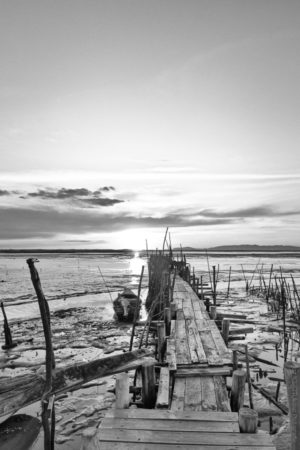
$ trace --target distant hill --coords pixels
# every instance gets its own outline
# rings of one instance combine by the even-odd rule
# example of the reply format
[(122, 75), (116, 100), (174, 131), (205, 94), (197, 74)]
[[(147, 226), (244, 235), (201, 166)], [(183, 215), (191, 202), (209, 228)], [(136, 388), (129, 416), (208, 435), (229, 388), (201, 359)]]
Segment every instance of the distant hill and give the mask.
[[(241, 244), (239, 245), (226, 245), (213, 247), (205, 249), (189, 247), (182, 247), (182, 251), (186, 252), (191, 251), (204, 251), (206, 250), (212, 252), (300, 252), (300, 246), (276, 245), (257, 245)], [(173, 250), (176, 251), (180, 251), (180, 247)]]

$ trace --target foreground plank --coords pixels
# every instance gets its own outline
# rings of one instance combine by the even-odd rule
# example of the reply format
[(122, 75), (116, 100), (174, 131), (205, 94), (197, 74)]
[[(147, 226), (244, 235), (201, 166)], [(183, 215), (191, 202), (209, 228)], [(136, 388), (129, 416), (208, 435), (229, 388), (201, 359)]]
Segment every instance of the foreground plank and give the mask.
[[(152, 354), (151, 350), (141, 349), (104, 358), (84, 363), (69, 365), (64, 368), (56, 369), (53, 375), (52, 389), (51, 394), (55, 394), (80, 388), (83, 384), (94, 379), (122, 372), (128, 370), (132, 370), (144, 363), (148, 356)], [(4, 380), (0, 385), (0, 416), (12, 413), (25, 406), (40, 400), (44, 391), (45, 381), (40, 375), (20, 376), (11, 379), (9, 391)]]

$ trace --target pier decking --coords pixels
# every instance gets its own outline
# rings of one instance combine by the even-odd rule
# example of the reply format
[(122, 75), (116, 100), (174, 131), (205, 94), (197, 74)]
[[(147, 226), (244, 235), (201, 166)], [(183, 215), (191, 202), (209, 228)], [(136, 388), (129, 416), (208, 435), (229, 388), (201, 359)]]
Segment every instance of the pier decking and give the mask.
[(226, 346), (214, 320), (210, 319), (204, 304), (189, 285), (180, 278), (176, 277), (173, 295), (177, 319), (172, 320), (170, 335), (167, 339), (165, 360), (169, 366), (162, 367), (156, 409), (117, 409), (110, 411), (102, 421), (97, 436), (97, 444), (101, 450), (153, 450), (174, 450), (275, 450), (269, 435), (263, 432), (255, 433), (240, 433), (238, 414), (231, 411), (225, 380), (225, 376), (232, 375), (232, 353)]

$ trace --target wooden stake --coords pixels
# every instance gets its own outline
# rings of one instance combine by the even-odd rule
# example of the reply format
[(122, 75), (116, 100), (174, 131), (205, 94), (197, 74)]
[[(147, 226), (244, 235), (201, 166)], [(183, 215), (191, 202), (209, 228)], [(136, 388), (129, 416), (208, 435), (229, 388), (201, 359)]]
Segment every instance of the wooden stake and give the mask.
[(245, 346), (246, 368), (247, 370), (247, 378), (249, 394), (249, 400), (250, 408), (253, 409), (252, 389), (252, 385), (250, 371), (249, 363), (248, 348), (247, 343)]
[(216, 307), (216, 267), (214, 266), (212, 266), (213, 270), (213, 302)]
[(4, 329), (5, 341), (5, 345), (2, 346), (2, 349), (9, 349), (15, 347), (17, 344), (13, 342), (10, 328), (8, 322), (7, 317), (5, 311), (3, 302), (1, 302), (1, 307), (3, 315), (4, 323)]
[(230, 324), (230, 320), (228, 319), (223, 319), (222, 322), (222, 336), (224, 341), (227, 346), (228, 343), (229, 334)]
[(165, 323), (164, 321), (160, 321), (157, 323), (157, 327), (158, 345), (157, 351), (158, 355), (158, 361), (162, 363), (164, 350), (165, 344), (165, 338), (166, 334), (165, 327)]
[(291, 450), (298, 450), (300, 447), (300, 364), (292, 361), (286, 361), (284, 367), (284, 372), (286, 383), (288, 396), (289, 412), (290, 423), (291, 437)]

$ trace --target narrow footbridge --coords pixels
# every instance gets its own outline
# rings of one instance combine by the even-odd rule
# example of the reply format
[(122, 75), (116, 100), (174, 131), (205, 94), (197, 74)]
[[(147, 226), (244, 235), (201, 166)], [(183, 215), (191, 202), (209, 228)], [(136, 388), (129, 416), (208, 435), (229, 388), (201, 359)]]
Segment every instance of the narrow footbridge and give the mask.
[(221, 334), (214, 320), (211, 320), (204, 304), (188, 283), (176, 276), (172, 299), (172, 310), (176, 312), (171, 322), (170, 333), (166, 340), (165, 357), (161, 365), (158, 392), (155, 409), (136, 408), (110, 410), (102, 421), (91, 448), (98, 448), (102, 450), (227, 450), (275, 450), (269, 435), (262, 431), (254, 433), (240, 433), (239, 414), (231, 411), (225, 378), (232, 375), (232, 354), (225, 344)]

